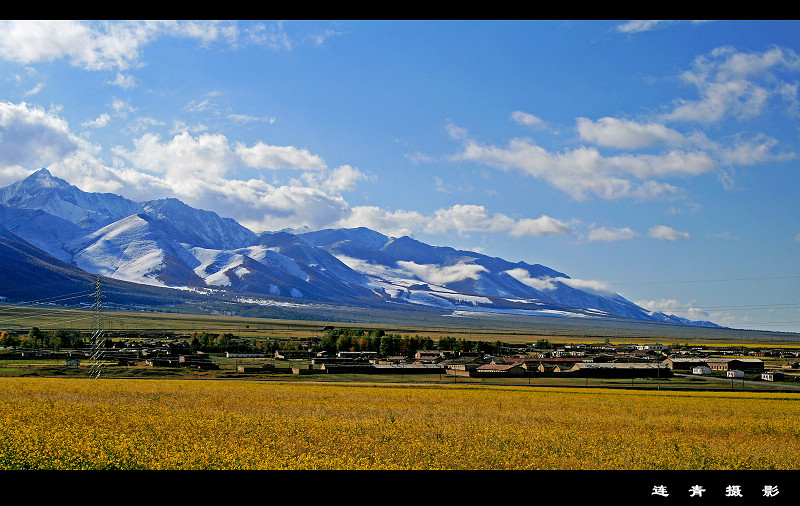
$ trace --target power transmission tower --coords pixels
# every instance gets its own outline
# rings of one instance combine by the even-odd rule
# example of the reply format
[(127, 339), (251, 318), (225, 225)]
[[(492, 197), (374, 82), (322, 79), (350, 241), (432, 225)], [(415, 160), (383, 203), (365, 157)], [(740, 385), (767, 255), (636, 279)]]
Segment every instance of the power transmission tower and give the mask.
[(94, 330), (90, 344), (90, 357), (92, 361), (89, 370), (89, 376), (96, 379), (101, 376), (103, 369), (102, 361), (104, 354), (104, 343), (102, 337), (102, 314), (101, 316), (102, 299), (100, 277), (98, 274), (95, 281), (95, 288), (93, 309), (94, 315)]

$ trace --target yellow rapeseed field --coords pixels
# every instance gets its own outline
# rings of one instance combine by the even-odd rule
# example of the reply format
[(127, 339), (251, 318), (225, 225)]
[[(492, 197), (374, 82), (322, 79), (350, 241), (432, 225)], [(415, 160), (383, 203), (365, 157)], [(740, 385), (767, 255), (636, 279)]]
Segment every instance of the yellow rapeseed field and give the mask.
[(673, 470), (800, 469), (800, 396), (789, 393), (626, 391), (608, 389), (466, 386), (417, 386), (291, 382), (5, 378), (0, 380), (0, 469), (426, 469)]

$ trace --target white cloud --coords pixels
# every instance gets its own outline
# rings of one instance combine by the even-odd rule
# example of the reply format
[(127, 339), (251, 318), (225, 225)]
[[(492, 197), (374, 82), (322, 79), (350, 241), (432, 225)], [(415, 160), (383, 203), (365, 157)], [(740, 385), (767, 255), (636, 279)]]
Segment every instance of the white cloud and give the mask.
[(438, 234), (454, 231), (460, 234), (469, 232), (506, 233), (514, 237), (572, 234), (571, 230), (566, 222), (544, 215), (538, 218), (526, 218), (515, 220), (501, 213), (490, 214), (484, 206), (472, 205), (455, 205), (448, 208), (442, 208), (429, 215), (425, 215), (416, 211), (389, 211), (373, 206), (358, 206), (353, 208), (350, 214), (339, 222), (336, 226), (347, 227), (365, 227), (380, 231), (387, 235), (396, 236), (411, 235), (416, 231), (432, 234)]
[[(786, 79), (783, 75), (800, 72), (800, 55), (789, 49), (776, 47), (762, 52), (745, 53), (723, 46), (695, 60), (691, 70), (680, 75), (684, 81), (697, 87), (700, 98), (694, 101), (682, 101), (658, 119), (637, 120), (603, 117), (595, 121), (581, 116), (576, 119), (576, 129), (581, 140), (600, 147), (620, 150), (649, 149), (648, 153), (605, 154), (595, 147), (583, 146), (556, 151), (549, 150), (526, 138), (511, 138), (506, 146), (484, 145), (469, 137), (466, 129), (452, 125), (446, 126), (450, 136), (461, 144), (461, 151), (449, 157), (450, 161), (471, 161), (507, 171), (515, 171), (542, 180), (576, 200), (584, 200), (592, 196), (607, 200), (660, 198), (677, 195), (681, 190), (663, 179), (716, 173), (724, 186), (731, 186), (730, 167), (751, 165), (765, 161), (792, 159), (795, 153), (773, 153), (778, 141), (765, 135), (744, 136), (735, 134), (722, 143), (712, 141), (702, 131), (684, 133), (666, 125), (666, 121), (688, 120), (704, 123), (711, 123), (727, 117), (748, 118), (761, 114), (771, 102), (778, 100), (790, 114), (800, 112), (799, 85)], [(541, 118), (516, 110), (511, 116), (512, 120), (532, 126), (543, 126)], [(647, 23), (639, 23), (638, 27), (643, 30)], [(657, 148), (665, 151), (652, 152)]]
[(687, 303), (682, 303), (675, 299), (662, 299), (653, 300), (645, 300), (637, 301), (634, 303), (651, 312), (659, 312), (684, 318), (697, 321), (710, 320), (710, 314), (702, 309), (695, 307), (695, 301), (693, 300)]
[(126, 90), (134, 88), (136, 85), (136, 80), (130, 74), (117, 73), (115, 79), (109, 82), (114, 85)]
[(731, 47), (719, 47), (709, 54), (696, 58), (692, 65), (692, 69), (683, 73), (681, 77), (687, 83), (694, 85), (697, 89), (700, 98), (693, 101), (687, 100), (679, 101), (673, 110), (664, 115), (664, 119), (711, 123), (730, 117), (745, 119), (760, 115), (765, 109), (771, 99), (776, 98), (797, 105), (796, 86), (779, 78), (779, 71), (800, 72), (800, 55), (790, 49), (777, 47), (761, 52), (740, 52)]
[(440, 209), (435, 212), (433, 217), (425, 224), (425, 231), (431, 233), (439, 233), (454, 229), (460, 233), (473, 231), (490, 232), (504, 231), (515, 237), (528, 236), (555, 235), (563, 235), (572, 233), (566, 223), (545, 215), (535, 219), (528, 219), (515, 220), (501, 213), (490, 215), (484, 206), (474, 205), (455, 205), (447, 209)]
[(629, 34), (649, 31), (679, 22), (688, 22), (694, 24), (700, 24), (710, 22), (707, 20), (631, 20), (617, 26), (617, 31), (621, 33), (625, 33)]
[(44, 87), (44, 83), (37, 83), (34, 87), (26, 92), (25, 93), (26, 96), (30, 96), (38, 94)]
[(135, 150), (115, 148), (114, 153), (131, 161), (136, 168), (152, 172), (165, 174), (167, 178), (179, 184), (190, 184), (192, 178), (217, 179), (233, 168), (237, 158), (229, 147), (227, 138), (220, 134), (205, 134), (193, 137), (186, 131), (165, 142), (156, 134), (146, 134), (134, 141)]
[(540, 291), (551, 291), (558, 288), (556, 283), (560, 283), (571, 287), (577, 289), (605, 297), (614, 297), (616, 294), (608, 283), (599, 281), (560, 277), (546, 277), (532, 278), (527, 270), (520, 268), (516, 268), (504, 272), (513, 277), (524, 284)]
[(692, 175), (698, 175), (716, 170), (716, 162), (706, 153), (698, 152), (670, 151), (659, 155), (634, 155), (626, 154), (607, 158), (609, 164), (624, 173), (633, 175), (638, 178), (644, 180), (654, 177), (663, 176)]
[(418, 211), (408, 211), (402, 210), (390, 211), (374, 206), (357, 206), (331, 226), (348, 228), (365, 227), (378, 231), (386, 235), (397, 237), (411, 235), (429, 220)]
[(277, 22), (268, 26), (262, 22), (244, 29), (244, 35), (249, 41), (257, 44), (266, 46), (274, 50), (291, 50), (293, 45), (281, 22)]
[(516, 268), (504, 272), (526, 285), (538, 290), (543, 291), (553, 290), (557, 287), (553, 284), (556, 278), (549, 277), (532, 278), (529, 272), (523, 268)]
[(520, 111), (515, 111), (511, 113), (510, 119), (518, 124), (538, 129), (546, 128), (547, 126), (545, 122), (540, 118), (534, 115)]
[(462, 151), (450, 157), (451, 161), (473, 161), (508, 171), (516, 171), (543, 180), (577, 200), (584, 200), (592, 194), (604, 199), (638, 198), (647, 199), (677, 193), (678, 187), (654, 180), (638, 181), (632, 177), (647, 177), (699, 172), (711, 169), (709, 160), (698, 154), (677, 152), (672, 152), (665, 155), (622, 155), (614, 157), (604, 157), (596, 148), (582, 147), (560, 153), (549, 152), (529, 139), (512, 139), (506, 148), (482, 145), (464, 136), (463, 130), (456, 130), (462, 138)]
[(103, 127), (107, 125), (110, 121), (111, 117), (109, 114), (103, 113), (97, 118), (93, 120), (87, 121), (82, 124), (82, 126)]
[[(140, 21), (129, 20), (115, 21), (27, 20), (17, 21), (7, 20), (0, 23), (0, 58), (24, 64), (52, 61), (66, 57), (73, 65), (89, 70), (124, 70), (136, 65), (143, 47), (160, 37), (166, 36), (194, 38), (206, 43), (219, 39), (230, 39), (235, 30), (228, 23), (208, 21)], [(131, 84), (130, 77), (118, 74), (115, 84), (126, 87)]]
[(321, 171), (304, 173), (302, 178), (309, 186), (318, 188), (326, 192), (336, 194), (352, 191), (356, 189), (359, 182), (374, 180), (375, 176), (367, 174), (349, 165), (344, 165), (327, 172)]
[(599, 228), (593, 228), (589, 231), (588, 238), (589, 242), (594, 242), (598, 241), (605, 242), (613, 242), (623, 240), (629, 240), (639, 235), (629, 227), (619, 228), (597, 227)]
[[(135, 167), (148, 171), (163, 174), (179, 183), (187, 178), (201, 178), (213, 180), (221, 178), (238, 167), (275, 170), (280, 169), (288, 169), (302, 171), (322, 171), (327, 168), (323, 160), (317, 155), (311, 154), (308, 150), (296, 148), (292, 146), (271, 146), (259, 141), (250, 147), (238, 142), (232, 148), (225, 135), (205, 133), (194, 136), (184, 130), (165, 142), (157, 135), (148, 133), (135, 140), (133, 151), (119, 147), (114, 149), (114, 153), (131, 161)], [(332, 176), (338, 186), (350, 184), (356, 177), (354, 170), (346, 167), (337, 170)]]
[(745, 139), (740, 135), (735, 136), (731, 145), (720, 148), (720, 158), (722, 162), (727, 165), (735, 165), (746, 166), (772, 160), (786, 160), (794, 158), (795, 153), (780, 153), (776, 154), (771, 152), (772, 148), (778, 144), (778, 140), (762, 134), (759, 134), (750, 139)]
[[(68, 124), (54, 113), (37, 107), (0, 102), (0, 184), (10, 184), (31, 174), (28, 166), (47, 167), (54, 174), (86, 191), (113, 192), (138, 201), (169, 197), (176, 197), (193, 206), (214, 211), (223, 216), (233, 218), (256, 231), (270, 230), (307, 225), (313, 228), (328, 226), (348, 216), (351, 211), (339, 192), (353, 189), (358, 182), (369, 177), (349, 165), (328, 171), (319, 157), (292, 147), (274, 147), (259, 143), (250, 149), (239, 143), (232, 149), (227, 137), (220, 134), (191, 135), (184, 131), (167, 140), (148, 133), (135, 140), (133, 149), (114, 148), (113, 153), (119, 157), (115, 167), (109, 167), (98, 158), (99, 148), (72, 134)], [(273, 185), (257, 179), (241, 180), (233, 177), (239, 167), (280, 168), (309, 171), (317, 177), (312, 185), (295, 184)], [(118, 109), (123, 111), (126, 107), (120, 101)], [(101, 116), (98, 125), (109, 119)], [(130, 163), (130, 167), (124, 166), (123, 159)]]
[(56, 115), (41, 108), (24, 103), (16, 104), (0, 101), (0, 166), (21, 165), (31, 164), (40, 167), (49, 165), (85, 147), (86, 143), (70, 132), (68, 123)]
[(260, 141), (250, 148), (241, 143), (237, 143), (235, 150), (236, 154), (246, 166), (254, 168), (277, 169), (322, 170), (326, 168), (325, 162), (317, 155), (312, 155), (307, 149), (299, 149), (292, 146), (271, 146)]
[(585, 140), (603, 146), (618, 148), (642, 148), (660, 144), (668, 144), (677, 145), (684, 144), (688, 141), (682, 134), (675, 130), (658, 123), (642, 123), (634, 121), (609, 117), (605, 117), (595, 121), (581, 117), (577, 119), (577, 129), (580, 135)]
[(554, 278), (557, 280), (573, 288), (581, 290), (598, 295), (608, 297), (614, 297), (616, 294), (611, 287), (611, 285), (605, 282), (593, 280), (586, 280), (571, 278)]
[(418, 278), (426, 282), (436, 284), (445, 284), (460, 281), (471, 278), (477, 278), (480, 272), (487, 272), (488, 270), (483, 266), (462, 261), (456, 264), (442, 267), (432, 264), (419, 264), (409, 261), (398, 261), (397, 264), (401, 267), (411, 272)]
[(680, 232), (667, 226), (659, 225), (649, 229), (648, 234), (651, 238), (670, 241), (690, 239), (690, 235), (685, 232)]
[(631, 20), (617, 26), (617, 31), (624, 33), (635, 33), (649, 31), (655, 28), (655, 27), (663, 25), (664, 20)]

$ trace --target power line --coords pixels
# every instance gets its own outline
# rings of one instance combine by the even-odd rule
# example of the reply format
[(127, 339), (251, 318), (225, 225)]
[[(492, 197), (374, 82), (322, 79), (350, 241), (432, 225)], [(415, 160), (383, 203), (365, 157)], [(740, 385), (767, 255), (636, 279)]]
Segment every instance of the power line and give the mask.
[(89, 376), (96, 379), (102, 375), (103, 369), (102, 361), (104, 354), (104, 344), (102, 340), (102, 317), (101, 313), (102, 303), (102, 298), (100, 276), (98, 275), (95, 281), (95, 287), (93, 311), (94, 323), (94, 332), (90, 340), (92, 364), (89, 369)]
[[(94, 292), (89, 291), (87, 292), (76, 292), (76, 294), (69, 294), (60, 296), (56, 296), (48, 298), (29, 301), (25, 301), (14, 303), (20, 305), (48, 304), (52, 304), (78, 298), (82, 298), (90, 296)], [(73, 296), (66, 296), (71, 295)]]

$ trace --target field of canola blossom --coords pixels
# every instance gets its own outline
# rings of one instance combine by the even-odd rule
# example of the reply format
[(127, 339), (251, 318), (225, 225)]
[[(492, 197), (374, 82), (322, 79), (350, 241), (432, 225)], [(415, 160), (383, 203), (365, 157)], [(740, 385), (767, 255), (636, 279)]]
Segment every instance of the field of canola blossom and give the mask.
[(770, 469), (800, 469), (800, 396), (795, 394), (724, 392), (648, 392), (578, 388), (550, 388), (297, 383), (289, 382), (2, 378), (0, 384), (0, 469), (399, 469), (697, 470)]

